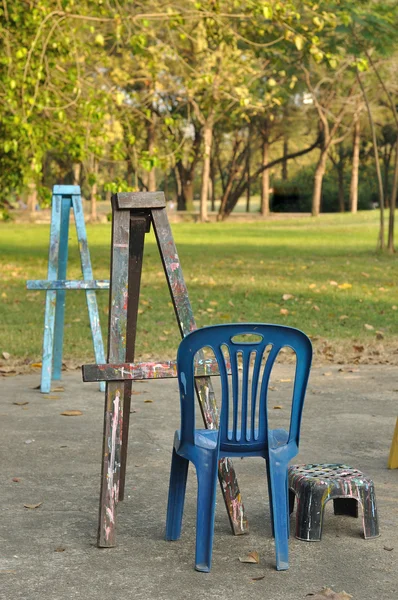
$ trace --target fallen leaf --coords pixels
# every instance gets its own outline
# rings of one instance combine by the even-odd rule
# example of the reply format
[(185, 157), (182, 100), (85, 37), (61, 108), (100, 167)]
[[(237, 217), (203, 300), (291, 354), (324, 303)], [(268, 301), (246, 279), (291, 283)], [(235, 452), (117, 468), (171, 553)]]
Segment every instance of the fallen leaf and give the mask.
[(362, 345), (353, 345), (353, 349), (357, 352), (363, 352), (364, 350), (364, 346)]
[(258, 552), (254, 550), (254, 551), (249, 552), (247, 556), (243, 557), (239, 557), (239, 561), (243, 563), (246, 563), (259, 564), (259, 556)]
[(46, 399), (55, 400), (59, 399), (59, 396), (49, 394), (49, 395), (46, 396)]
[(147, 399), (143, 401), (145, 402), (143, 403), (153, 403), (153, 400), (149, 399)]
[(275, 409), (282, 409), (282, 406), (280, 405), (276, 405), (272, 408)]
[(82, 411), (78, 410), (67, 410), (60, 413), (63, 416), (80, 416), (83, 414)]
[(11, 481), (18, 483), (22, 480), (21, 479), (17, 477), (15, 477), (11, 479), (13, 480)]
[(265, 578), (265, 575), (261, 576), (252, 578), (252, 581), (259, 581)]
[(284, 383), (290, 382), (293, 380), (290, 378), (286, 378), (284, 379), (280, 379), (279, 382)]
[(29, 402), (27, 401), (24, 401), (20, 402), (13, 402), (13, 404), (19, 406), (23, 406), (29, 404)]
[(361, 276), (362, 275), (367, 278), (371, 277), (370, 276), (369, 274), (365, 272), (361, 272)]
[(338, 287), (339, 289), (343, 289), (343, 290), (352, 288), (352, 284), (345, 282), (346, 283), (339, 284)]
[(316, 284), (314, 283), (313, 283), (309, 285), (309, 288), (312, 289), (316, 288)]
[(280, 309), (280, 313), (281, 315), (285, 315), (285, 316), (289, 314), (289, 313), (288, 309), (282, 308)]
[(24, 504), (24, 507), (28, 509), (35, 509), (39, 507), (44, 503), (42, 502), (38, 502), (40, 503), (32, 504)]
[(167, 330), (163, 330), (163, 334), (167, 336), (167, 334), (168, 336), (171, 332)]
[(53, 392), (60, 392), (64, 391), (64, 387), (60, 386), (58, 387), (56, 387), (51, 390)]
[(393, 305), (392, 308), (392, 310), (398, 310), (398, 307), (395, 305)]
[(387, 551), (391, 551), (395, 548), (393, 547), (387, 546), (383, 546), (383, 549)]
[(347, 315), (342, 315), (338, 318), (341, 320), (344, 320), (349, 318), (349, 316)]
[(330, 371), (326, 372), (325, 373), (324, 371), (323, 376), (331, 376), (334, 374)]
[(367, 330), (374, 330), (374, 326), (373, 326), (369, 324), (364, 324), (364, 328)]
[(313, 305), (313, 310), (318, 311), (320, 311), (320, 309), (317, 305)]
[(58, 547), (56, 548), (55, 548), (54, 552), (61, 553), (65, 551), (67, 549), (63, 547)]
[(376, 339), (380, 340), (383, 339), (384, 339), (384, 335), (383, 332), (379, 331), (376, 331)]
[(229, 299), (228, 304), (233, 307), (235, 306), (233, 302), (230, 300)]
[(274, 386), (269, 386), (268, 389), (272, 391), (277, 391), (277, 388)]
[(331, 280), (330, 282), (329, 280), (329, 284), (333, 286), (338, 286), (338, 283), (335, 281)]
[(8, 360), (9, 359), (11, 355), (7, 352), (2, 352), (2, 357), (6, 360)]
[(283, 294), (282, 298), (285, 302), (286, 301), (291, 299), (295, 297), (294, 296), (290, 294)]
[(161, 336), (160, 335), (158, 339), (161, 341), (167, 341), (167, 337)]
[(208, 303), (212, 306), (217, 306), (218, 304), (218, 302), (216, 301), (211, 301)]

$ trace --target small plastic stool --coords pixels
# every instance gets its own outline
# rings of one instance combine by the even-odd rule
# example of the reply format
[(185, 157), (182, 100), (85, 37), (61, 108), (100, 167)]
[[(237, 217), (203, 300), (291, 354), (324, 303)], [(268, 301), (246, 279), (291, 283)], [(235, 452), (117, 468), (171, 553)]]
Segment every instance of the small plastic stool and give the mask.
[(290, 515), (293, 511), (295, 498), (297, 496), (296, 527), (295, 538), (306, 541), (321, 541), (324, 508), (327, 502), (332, 499), (334, 504), (334, 514), (339, 515), (348, 515), (358, 518), (358, 503), (362, 504), (364, 539), (379, 537), (379, 532), (377, 510), (374, 485), (373, 481), (358, 470), (342, 464), (307, 464), (307, 465), (291, 465), (288, 470), (289, 500)]

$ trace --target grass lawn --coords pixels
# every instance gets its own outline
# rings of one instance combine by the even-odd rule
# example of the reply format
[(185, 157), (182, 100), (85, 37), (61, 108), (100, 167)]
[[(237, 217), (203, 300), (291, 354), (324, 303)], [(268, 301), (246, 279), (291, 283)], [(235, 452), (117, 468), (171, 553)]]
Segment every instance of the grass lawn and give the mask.
[[(203, 224), (179, 223), (172, 226), (192, 304), (199, 325), (247, 320), (286, 324), (300, 328), (313, 337), (319, 354), (330, 360), (350, 360), (374, 354), (374, 360), (391, 360), (398, 347), (398, 257), (375, 253), (378, 224), (378, 211), (355, 214), (322, 215), (319, 219), (304, 218), (238, 223), (234, 222)], [(13, 360), (29, 362), (41, 360), (45, 293), (25, 290), (26, 279), (46, 279), (48, 254), (49, 225), (2, 224), (0, 228), (1, 285), (0, 294), (0, 353), (9, 352)], [(173, 312), (153, 233), (147, 236), (144, 265), (136, 358), (174, 358), (179, 338)], [(69, 291), (67, 297), (64, 358), (84, 362), (94, 362), (84, 291)], [(88, 225), (88, 237), (95, 278), (109, 277), (110, 224)], [(82, 278), (74, 228), (71, 226), (70, 252), (68, 278)], [(108, 292), (98, 292), (103, 335), (107, 329)], [(293, 296), (283, 301), (282, 295)]]

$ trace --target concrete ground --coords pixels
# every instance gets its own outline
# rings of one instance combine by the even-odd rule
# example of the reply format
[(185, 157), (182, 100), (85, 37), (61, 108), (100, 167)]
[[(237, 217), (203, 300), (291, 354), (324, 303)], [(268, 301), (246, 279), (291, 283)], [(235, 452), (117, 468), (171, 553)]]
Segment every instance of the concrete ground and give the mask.
[[(1, 486), (0, 491), (0, 600), (106, 600), (110, 598), (142, 600), (225, 599), (300, 600), (326, 587), (348, 592), (357, 600), (392, 600), (398, 597), (398, 471), (387, 471), (386, 464), (398, 410), (398, 373), (396, 367), (378, 366), (313, 368), (304, 410), (300, 454), (293, 462), (344, 462), (361, 469), (375, 480), (382, 537), (366, 542), (361, 536), (361, 519), (333, 516), (331, 502), (328, 506), (321, 543), (306, 543), (290, 538), (290, 569), (284, 573), (275, 571), (274, 545), (271, 536), (264, 464), (261, 459), (246, 459), (235, 464), (250, 524), (250, 535), (232, 537), (220, 493), (218, 497), (212, 570), (209, 575), (194, 571), (195, 511), (196, 482), (193, 468), (189, 475), (182, 539), (171, 543), (163, 541), (173, 431), (179, 426), (179, 404), (176, 380), (159, 380), (135, 384), (132, 407), (126, 500), (118, 506), (118, 546), (113, 549), (96, 549), (96, 537), (102, 436), (103, 396), (94, 384), (83, 384), (79, 372), (65, 373), (62, 382), (54, 386), (65, 388), (44, 396), (35, 387), (39, 382), (39, 375), (24, 375), (0, 379)], [(270, 392), (270, 412), (274, 423), (287, 424), (288, 417), (289, 365), (280, 368)], [(237, 559), (254, 549), (260, 554), (260, 564), (243, 564)], [(84, 414), (74, 417), (60, 416), (64, 410), (79, 410)], [(39, 504), (38, 508), (25, 508), (24, 504)]]

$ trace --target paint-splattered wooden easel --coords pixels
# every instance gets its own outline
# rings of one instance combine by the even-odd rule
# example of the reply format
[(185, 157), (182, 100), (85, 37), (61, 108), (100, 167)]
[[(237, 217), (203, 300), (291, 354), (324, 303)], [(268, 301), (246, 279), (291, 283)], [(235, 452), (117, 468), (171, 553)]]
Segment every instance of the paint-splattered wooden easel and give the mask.
[[(165, 198), (162, 192), (148, 193), (120, 193), (113, 196), (112, 201), (113, 218), (112, 236), (111, 284), (109, 317), (108, 364), (87, 365), (83, 367), (83, 381), (107, 381), (106, 391), (98, 543), (98, 547), (113, 547), (116, 542), (116, 507), (119, 500), (123, 500), (126, 466), (132, 380), (168, 377), (176, 377), (176, 362), (158, 363), (133, 363), (134, 358), (141, 274), (145, 235), (149, 230), (152, 223), (181, 334), (183, 336), (196, 328), (195, 322), (180, 264), (167, 216)], [(249, 530), (232, 462), (228, 459), (222, 459), (219, 465), (219, 477), (233, 533), (242, 534)], [(218, 416), (214, 393), (209, 376), (217, 368), (203, 359), (197, 373), (196, 388), (202, 415), (207, 428), (217, 427)]]
[(388, 468), (391, 469), (398, 469), (398, 418), (396, 424), (390, 451), (388, 463)]
[[(86, 231), (82, 206), (80, 186), (67, 186), (55, 185), (53, 189), (48, 270), (48, 280), (27, 280), (27, 289), (34, 290), (46, 290), (46, 300), (42, 363), (41, 384), (40, 388), (42, 393), (49, 393), (51, 388), (51, 380), (61, 380), (65, 303), (65, 290), (85, 290), (95, 355), (97, 362), (105, 362), (105, 357), (95, 290), (109, 288), (109, 281), (103, 280), (93, 280), (93, 275), (87, 241)], [(71, 209), (73, 211), (77, 233), (83, 276), (83, 280), (66, 280), (66, 276), (68, 256), (68, 240), (70, 213)], [(106, 390), (103, 382), (100, 386), (101, 391)]]

